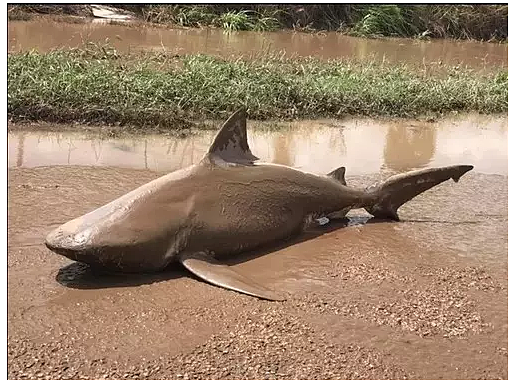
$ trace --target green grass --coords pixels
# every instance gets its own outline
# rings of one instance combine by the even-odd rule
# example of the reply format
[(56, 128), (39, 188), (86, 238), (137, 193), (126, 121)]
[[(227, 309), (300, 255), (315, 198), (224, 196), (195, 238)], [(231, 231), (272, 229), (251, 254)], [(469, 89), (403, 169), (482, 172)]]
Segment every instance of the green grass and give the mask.
[(141, 9), (142, 14), (145, 20), (150, 22), (166, 24), (174, 24), (187, 27), (197, 27), (206, 26), (219, 27), (229, 31), (239, 31), (243, 30), (258, 31), (271, 31), (279, 28), (279, 21), (276, 16), (279, 12), (278, 10), (260, 9), (251, 10), (223, 8), (214, 6), (202, 5), (148, 5)]
[(278, 5), (238, 4), (220, 5), (159, 5), (125, 6), (141, 13), (146, 20), (152, 22), (196, 27), (207, 26), (221, 27), (230, 30), (273, 30), (279, 28), (291, 28), (304, 31), (335, 30), (361, 36), (372, 37), (385, 36), (468, 39), (505, 41), (508, 37), (508, 6), (475, 4), (467, 5), (446, 5), (442, 4), (424, 5), (382, 5), (360, 4), (282, 4)]
[(410, 6), (400, 5), (379, 5), (375, 6), (369, 6), (363, 11), (364, 15), (350, 30), (351, 34), (366, 36), (424, 37), (487, 40), (503, 41), (508, 39), (507, 23), (508, 17), (508, 10), (507, 5), (414, 5)]
[[(407, 37), (471, 39), (489, 41), (508, 41), (508, 4), (495, 5), (487, 4), (449, 5), (442, 4), (420, 5), (324, 4), (251, 4), (171, 5), (118, 4), (117, 7), (132, 11), (141, 19), (148, 22), (193, 27), (209, 26), (223, 28), (230, 31), (238, 30), (271, 31), (281, 28), (312, 32), (323, 30), (333, 30), (366, 37), (393, 36)], [(88, 5), (9, 4), (8, 9), (8, 20), (27, 20), (38, 14), (91, 16), (92, 12)]]
[(400, 37), (405, 36), (415, 36), (420, 33), (417, 27), (409, 22), (405, 16), (406, 10), (396, 5), (379, 5), (368, 8), (367, 13), (352, 29), (352, 34), (364, 36), (396, 36)]
[(146, 127), (182, 128), (200, 119), (211, 118), (219, 119), (241, 106), (246, 106), (251, 118), (266, 119), (341, 117), (353, 115), (406, 117), (462, 111), (477, 111), (483, 113), (507, 112), (508, 94), (507, 70), (502, 69), (490, 74), (482, 74), (463, 68), (445, 68), (444, 73), (430, 74), (404, 66), (344, 61), (323, 62), (315, 59), (283, 59), (271, 57), (250, 61), (228, 60), (202, 55), (186, 55), (178, 58), (164, 54), (148, 54), (137, 56), (118, 55), (115, 50), (103, 48), (89, 50), (55, 51), (47, 54), (29, 53), (8, 55), (8, 117), (13, 120), (44, 120), (58, 122), (104, 123)]

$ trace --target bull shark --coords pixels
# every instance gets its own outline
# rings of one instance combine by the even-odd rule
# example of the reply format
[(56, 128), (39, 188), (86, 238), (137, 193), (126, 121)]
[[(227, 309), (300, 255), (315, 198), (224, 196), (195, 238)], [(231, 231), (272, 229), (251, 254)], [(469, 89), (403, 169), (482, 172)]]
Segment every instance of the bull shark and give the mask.
[(470, 165), (457, 165), (413, 171), (397, 175), (363, 189), (346, 186), (344, 166), (324, 175), (318, 175), (282, 165), (258, 162), (258, 158), (252, 154), (247, 141), (246, 112), (240, 108), (223, 124), (203, 159), (198, 163), (158, 178), (101, 207), (62, 225), (48, 234), (44, 243), (49, 249), (70, 259), (108, 270), (126, 273), (147, 273), (161, 271), (176, 260), (194, 275), (214, 285), (268, 300), (282, 300), (280, 295), (221, 263), (216, 257), (238, 253), (290, 237), (301, 232), (313, 221), (320, 218), (344, 217), (350, 209), (363, 208), (376, 218), (399, 220), (397, 212), (399, 207), (421, 193), (451, 178), (456, 182), (467, 172), (474, 168)]

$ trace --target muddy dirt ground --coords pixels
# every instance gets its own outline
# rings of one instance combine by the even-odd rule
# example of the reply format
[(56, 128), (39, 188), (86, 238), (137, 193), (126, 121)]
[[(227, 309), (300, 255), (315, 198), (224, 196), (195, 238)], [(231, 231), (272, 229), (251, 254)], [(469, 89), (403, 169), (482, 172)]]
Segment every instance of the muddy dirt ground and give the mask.
[[(399, 211), (403, 222), (371, 222), (363, 211), (351, 212), (351, 223), (338, 222), (312, 229), (293, 243), (278, 245), (228, 261), (235, 268), (287, 296), (285, 303), (264, 301), (209, 285), (194, 278), (177, 265), (159, 275), (107, 276), (48, 251), (42, 243), (48, 231), (66, 221), (95, 208), (158, 176), (149, 170), (69, 166), (8, 169), (8, 379), (79, 379), (83, 378), (196, 379), (508, 379), (507, 177), (470, 172), (458, 183), (448, 182), (416, 198)], [(366, 184), (380, 177), (375, 175), (349, 178), (349, 185)]]

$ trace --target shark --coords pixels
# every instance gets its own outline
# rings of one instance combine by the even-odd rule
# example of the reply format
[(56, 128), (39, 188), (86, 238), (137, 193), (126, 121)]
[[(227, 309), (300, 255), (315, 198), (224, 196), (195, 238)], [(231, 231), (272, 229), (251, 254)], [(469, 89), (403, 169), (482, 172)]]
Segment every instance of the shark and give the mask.
[(72, 260), (110, 271), (125, 273), (149, 273), (161, 271), (174, 262), (178, 262), (195, 276), (214, 285), (267, 300), (283, 300), (282, 296), (248, 276), (244, 276), (222, 262), (218, 257), (236, 254), (291, 237), (302, 232), (311, 223), (322, 218), (342, 218), (352, 209), (363, 208), (376, 218), (399, 221), (398, 208), (416, 196), (433, 187), (450, 179), (456, 182), (467, 172), (473, 169), (473, 165), (457, 165), (417, 170), (399, 174), (365, 188), (349, 187), (345, 179), (346, 167), (340, 167), (323, 176), (283, 165), (261, 162), (250, 150), (247, 138), (247, 114), (243, 108), (235, 112), (223, 123), (205, 156), (197, 163), (158, 178), (92, 211), (61, 225), (46, 236), (45, 243), (49, 249)]

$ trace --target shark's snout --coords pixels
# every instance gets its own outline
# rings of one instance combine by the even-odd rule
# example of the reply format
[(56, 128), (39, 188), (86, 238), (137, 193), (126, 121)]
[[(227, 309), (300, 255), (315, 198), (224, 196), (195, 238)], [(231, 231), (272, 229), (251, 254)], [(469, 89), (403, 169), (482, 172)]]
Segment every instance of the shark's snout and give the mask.
[[(150, 272), (162, 269), (169, 262), (162, 258), (154, 258), (156, 264), (151, 264), (147, 258), (144, 265), (141, 261), (141, 255), (149, 254), (152, 255), (152, 245), (144, 244), (142, 246), (136, 243), (107, 243), (106, 240), (98, 237), (98, 229), (94, 226), (89, 226), (85, 225), (83, 220), (80, 218), (69, 222), (54, 230), (48, 234), (44, 242), (46, 247), (57, 254), (64, 256), (74, 261), (81, 262), (100, 269), (110, 271), (127, 273), (134, 272), (142, 272), (146, 271)], [(160, 250), (154, 254), (161, 256)]]
[(78, 252), (83, 252), (87, 249), (90, 242), (91, 235), (91, 231), (87, 229), (79, 232), (72, 232), (67, 229), (65, 224), (49, 233), (46, 238), (44, 244), (52, 251), (70, 258), (74, 259), (73, 256)]

